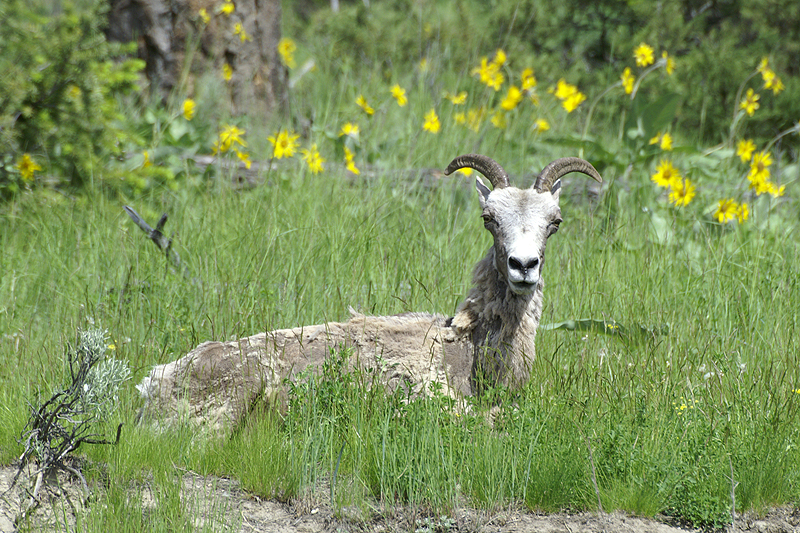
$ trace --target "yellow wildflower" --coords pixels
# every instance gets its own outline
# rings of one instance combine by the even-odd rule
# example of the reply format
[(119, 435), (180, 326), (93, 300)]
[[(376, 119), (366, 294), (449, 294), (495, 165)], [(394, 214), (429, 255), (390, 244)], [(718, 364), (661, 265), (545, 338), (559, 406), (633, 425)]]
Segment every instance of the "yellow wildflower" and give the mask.
[(210, 21), (210, 17), (206, 9), (202, 8), (198, 12), (201, 19), (203, 23), (207, 25)]
[(277, 159), (281, 159), (285, 157), (292, 157), (297, 148), (299, 143), (297, 141), (299, 135), (285, 131), (280, 131), (275, 134), (268, 137), (268, 141), (273, 145), (273, 158)]
[(303, 159), (307, 164), (311, 173), (313, 174), (317, 174), (324, 171), (324, 164), (325, 159), (321, 157), (316, 144), (312, 144), (311, 148), (300, 150), (303, 155)]
[(239, 35), (241, 42), (252, 40), (252, 38), (248, 35), (244, 29), (242, 22), (237, 22), (234, 27), (234, 35)]
[(577, 92), (563, 101), (562, 105), (567, 112), (570, 113), (579, 106), (582, 102), (586, 100), (586, 95), (580, 92)]
[(346, 164), (346, 168), (351, 172), (356, 175), (360, 175), (360, 170), (355, 166), (354, 161), (354, 153), (345, 146), (344, 149)]
[(430, 69), (430, 63), (428, 59), (423, 57), (420, 61), (419, 66), (419, 70), (424, 73), (429, 71)]
[(669, 196), (669, 201), (678, 207), (682, 207), (688, 205), (694, 197), (696, 193), (696, 188), (687, 177), (683, 179), (679, 179), (674, 181), (671, 186)]
[(507, 126), (507, 122), (506, 117), (504, 113), (500, 111), (496, 111), (492, 116), (490, 120), (495, 127), (499, 129), (505, 129)]
[(741, 203), (736, 211), (736, 216), (739, 223), (746, 221), (749, 217), (749, 208), (747, 203)]
[(342, 127), (339, 133), (339, 137), (348, 136), (354, 139), (358, 139), (359, 135), (359, 126), (350, 122), (346, 122)]
[(522, 91), (526, 92), (530, 92), (537, 84), (537, 80), (534, 76), (534, 72), (532, 68), (527, 68), (522, 71), (521, 76), (521, 87)]
[(553, 92), (556, 98), (562, 101), (562, 105), (567, 112), (570, 113), (584, 101), (586, 100), (586, 95), (580, 92), (576, 86), (568, 83), (562, 78), (557, 82), (557, 86)]
[(232, 67), (227, 63), (224, 63), (222, 69), (223, 77), (226, 81), (230, 81), (232, 77), (233, 71)]
[(467, 128), (477, 133), (478, 132), (485, 117), (486, 112), (484, 108), (480, 107), (481, 108), (473, 108), (468, 110), (466, 118), (466, 124)]
[(462, 124), (462, 125), (466, 123), (466, 113), (462, 112), (455, 113), (454, 120), (457, 124)]
[(761, 71), (763, 82), (764, 80), (764, 89), (771, 89), (775, 95), (779, 94), (785, 87), (781, 81), (773, 70), (767, 67)]
[(407, 99), (405, 90), (399, 84), (395, 84), (391, 89), (391, 94), (396, 100), (399, 106), (402, 107), (407, 104)]
[(500, 66), (504, 65), (507, 59), (507, 56), (503, 49), (498, 49), (496, 52), (493, 62), (499, 66)]
[(621, 77), (622, 83), (624, 89), (626, 94), (630, 94), (632, 93), (635, 80), (630, 67), (626, 67), (623, 72)]
[(505, 97), (502, 101), (500, 105), (502, 108), (509, 111), (514, 109), (521, 101), (523, 99), (523, 95), (519, 88), (513, 85), (509, 88)]
[(653, 48), (645, 43), (641, 43), (634, 51), (634, 56), (636, 64), (641, 67), (646, 67), (654, 63), (654, 52)]
[(750, 160), (754, 151), (756, 147), (753, 141), (749, 139), (743, 139), (738, 142), (737, 145), (736, 155), (740, 157), (741, 161), (744, 163)]
[(289, 38), (283, 38), (279, 41), (278, 50), (282, 63), (287, 67), (291, 69), (295, 68), (296, 64), (294, 57), (294, 54), (297, 48), (295, 42)]
[(235, 10), (235, 6), (233, 2), (229, 1), (225, 1), (221, 6), (219, 9), (219, 12), (225, 14), (226, 16), (230, 16), (234, 11)]
[(534, 130), (541, 132), (547, 131), (550, 129), (550, 125), (548, 121), (544, 119), (540, 118), (534, 122)]
[(35, 172), (43, 168), (33, 160), (28, 153), (24, 153), (18, 161), (16, 166), (20, 172), (21, 177), (25, 181), (32, 181)]
[(768, 181), (766, 184), (766, 192), (775, 197), (782, 197), (785, 193), (785, 185), (781, 185), (779, 188), (774, 182)]
[(746, 97), (740, 103), (740, 109), (743, 109), (749, 116), (753, 116), (754, 112), (760, 107), (758, 101), (760, 97), (752, 88), (747, 89)]
[(143, 159), (142, 168), (146, 168), (151, 166), (152, 162), (150, 158), (149, 153), (146, 149), (144, 152), (143, 150)]
[(662, 58), (664, 62), (665, 71), (666, 71), (668, 75), (672, 75), (674, 71), (675, 67), (675, 61), (666, 51), (662, 51)]
[(661, 187), (671, 188), (674, 182), (681, 180), (680, 172), (673, 166), (671, 161), (662, 159), (657, 168), (655, 173), (651, 176), (651, 180), (657, 185)]
[(649, 143), (650, 145), (659, 144), (660, 148), (665, 151), (669, 151), (672, 150), (672, 142), (673, 140), (671, 136), (668, 132), (660, 133), (654, 137), (650, 139)]
[(769, 69), (769, 60), (766, 56), (761, 59), (759, 64), (757, 68), (757, 72), (763, 73), (765, 70)]
[(771, 154), (765, 151), (761, 151), (753, 155), (751, 162), (751, 167), (747, 177), (750, 182), (750, 187), (756, 190), (757, 194), (761, 194), (768, 191), (766, 185), (770, 177), (770, 172), (769, 167), (772, 163)]
[[(726, 224), (735, 218), (740, 210), (740, 207), (736, 201), (730, 198), (728, 199), (719, 200), (717, 209), (713, 216), (720, 224)], [(745, 210), (744, 219), (746, 220), (748, 212), (746, 204), (742, 204)]]
[(184, 100), (182, 107), (182, 113), (184, 117), (189, 122), (193, 117), (195, 115), (196, 107), (194, 100), (188, 98)]
[(440, 131), (441, 125), (438, 117), (433, 107), (425, 116), (425, 121), (423, 125), (423, 130), (428, 131), (435, 134)]
[(356, 103), (366, 114), (370, 116), (374, 114), (374, 110), (368, 103), (362, 93), (356, 98)]
[(243, 147), (247, 146), (246, 142), (241, 138), (246, 132), (244, 130), (232, 125), (225, 125), (219, 136), (219, 141), (214, 146), (221, 152), (226, 152), (232, 148), (235, 143)]
[(463, 174), (463, 175), (468, 177), (472, 175), (473, 171), (473, 169), (469, 168), (462, 168), (457, 171)]
[(555, 97), (560, 100), (565, 100), (574, 94), (578, 91), (577, 87), (566, 82), (564, 78), (558, 80), (556, 88), (554, 92)]
[(501, 65), (495, 61), (489, 62), (487, 57), (483, 57), (481, 60), (481, 65), (473, 69), (471, 73), (478, 76), (481, 82), (492, 88), (496, 91), (498, 91), (506, 79), (500, 69)]
[(251, 161), (248, 153), (242, 152), (235, 148), (233, 150), (238, 158), (244, 163), (247, 169), (251, 169)]
[(466, 101), (468, 94), (466, 91), (462, 91), (457, 94), (452, 94), (448, 92), (445, 92), (445, 98), (449, 100), (452, 104), (457, 105), (463, 105)]

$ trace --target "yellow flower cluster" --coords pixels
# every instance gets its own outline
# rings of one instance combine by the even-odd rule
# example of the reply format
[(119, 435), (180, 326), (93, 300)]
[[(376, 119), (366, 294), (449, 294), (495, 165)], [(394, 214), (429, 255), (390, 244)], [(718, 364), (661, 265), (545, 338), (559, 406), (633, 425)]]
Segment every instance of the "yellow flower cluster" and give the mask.
[(248, 170), (251, 166), (249, 155), (238, 148), (247, 148), (247, 143), (242, 137), (247, 132), (233, 125), (224, 125), (222, 131), (220, 132), (218, 140), (214, 142), (212, 149), (212, 153), (216, 154), (220, 153), (233, 152), (245, 165)]
[(632, 72), (630, 67), (626, 67), (623, 72), (621, 77), (622, 85), (626, 94), (632, 94), (633, 89), (635, 80), (635, 76), (633, 76)]
[(678, 415), (682, 415), (688, 410), (694, 409), (697, 403), (697, 400), (692, 398), (688, 399), (681, 397), (680, 399), (680, 403), (676, 402), (672, 402), (673, 407)]
[(646, 67), (654, 63), (654, 51), (652, 47), (645, 43), (641, 43), (634, 51), (634, 58), (637, 66), (642, 67)]
[(31, 158), (30, 154), (24, 153), (18, 161), (16, 167), (19, 171), (23, 181), (32, 181), (36, 171), (42, 170), (42, 167)]
[(748, 88), (745, 98), (740, 102), (740, 109), (744, 110), (749, 116), (753, 116), (755, 112), (760, 106), (759, 101), (760, 95), (756, 93), (752, 88)]
[(398, 106), (402, 107), (406, 105), (408, 101), (406, 95), (405, 89), (402, 88), (399, 84), (395, 84), (395, 85), (391, 87), (390, 92), (392, 96), (397, 102)]
[(303, 159), (307, 164), (311, 173), (316, 174), (323, 172), (325, 159), (320, 155), (316, 144), (312, 144), (310, 148), (301, 150), (303, 155)]
[(454, 105), (463, 105), (466, 101), (468, 94), (465, 90), (457, 94), (453, 94), (446, 91), (444, 97), (448, 100)]
[(287, 67), (291, 69), (295, 68), (296, 64), (294, 57), (297, 47), (295, 43), (292, 39), (284, 37), (279, 41), (278, 48), (278, 52), (282, 63)]
[(368, 103), (362, 93), (356, 98), (356, 103), (366, 114), (370, 116), (374, 114), (374, 110)]
[(761, 73), (764, 84), (763, 88), (772, 90), (774, 95), (777, 95), (786, 88), (780, 79), (770, 67), (768, 58), (763, 57), (757, 69), (758, 72)]
[(766, 151), (762, 151), (753, 154), (751, 161), (750, 170), (747, 177), (750, 184), (750, 188), (754, 190), (757, 195), (768, 193), (774, 197), (779, 197), (784, 195), (785, 191), (785, 185), (778, 186), (770, 180), (770, 167), (773, 161), (770, 153)]
[(457, 124), (463, 125), (473, 132), (477, 133), (479, 130), (486, 116), (486, 110), (482, 107), (469, 109), (466, 113), (460, 112), (455, 114), (454, 119)]
[(281, 130), (273, 135), (268, 137), (268, 141), (273, 145), (273, 153), (272, 158), (277, 159), (288, 158), (293, 156), (299, 145), (297, 141), (299, 135), (289, 131)]
[(423, 130), (436, 134), (440, 131), (441, 125), (438, 117), (433, 107), (424, 117), (425, 120), (423, 126)]
[(182, 107), (182, 113), (184, 117), (187, 121), (191, 121), (195, 114), (196, 110), (196, 103), (191, 99), (186, 98), (184, 101)]
[(747, 220), (749, 216), (749, 209), (748, 204), (744, 203), (740, 204), (731, 198), (719, 200), (717, 209), (713, 216), (719, 223), (726, 224), (734, 219), (741, 223)]
[(657, 68), (663, 67), (669, 76), (672, 74), (675, 68), (675, 60), (665, 51), (662, 52), (661, 58), (657, 63), (655, 60), (655, 53), (653, 47), (643, 42), (635, 48), (633, 55), (636, 65), (640, 67), (650, 67), (641, 74), (638, 83), (630, 67), (625, 67), (618, 83), (624, 90), (625, 94), (635, 96), (638, 85), (645, 76)]
[(564, 109), (569, 113), (575, 110), (580, 104), (586, 100), (586, 95), (579, 91), (576, 86), (568, 83), (562, 78), (557, 83), (554, 93), (555, 97), (561, 101)]
[(242, 23), (238, 21), (234, 26), (234, 35), (239, 35), (241, 42), (249, 41), (252, 40), (251, 35), (247, 34)]
[(659, 133), (654, 137), (650, 139), (649, 144), (652, 145), (659, 145), (660, 149), (666, 151), (672, 151), (672, 144), (673, 140), (671, 134), (667, 132), (664, 133)]
[(356, 140), (358, 139), (359, 133), (359, 126), (350, 122), (346, 122), (340, 130), (339, 137), (348, 136)]
[(351, 172), (356, 175), (360, 175), (360, 170), (355, 166), (354, 161), (354, 154), (349, 148), (345, 146), (344, 149), (346, 168)]
[(671, 161), (666, 159), (662, 159), (657, 167), (656, 172), (651, 176), (651, 180), (657, 185), (669, 189), (669, 201), (677, 207), (682, 207), (689, 204), (696, 194), (696, 186), (687, 178), (683, 178), (680, 173), (673, 165)]
[(492, 88), (498, 92), (505, 81), (505, 77), (501, 69), (507, 59), (507, 55), (502, 49), (498, 49), (493, 60), (489, 62), (487, 57), (482, 57), (480, 65), (472, 70), (472, 74), (478, 76), (481, 82)]

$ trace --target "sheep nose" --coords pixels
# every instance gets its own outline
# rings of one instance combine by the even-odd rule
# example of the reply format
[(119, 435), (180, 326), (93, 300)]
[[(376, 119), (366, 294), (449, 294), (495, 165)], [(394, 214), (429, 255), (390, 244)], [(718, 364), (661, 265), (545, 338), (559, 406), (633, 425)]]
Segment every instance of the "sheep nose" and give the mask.
[(515, 271), (521, 273), (522, 277), (525, 278), (529, 270), (535, 269), (539, 263), (539, 257), (525, 258), (519, 258), (511, 256), (508, 259), (508, 265), (509, 271)]

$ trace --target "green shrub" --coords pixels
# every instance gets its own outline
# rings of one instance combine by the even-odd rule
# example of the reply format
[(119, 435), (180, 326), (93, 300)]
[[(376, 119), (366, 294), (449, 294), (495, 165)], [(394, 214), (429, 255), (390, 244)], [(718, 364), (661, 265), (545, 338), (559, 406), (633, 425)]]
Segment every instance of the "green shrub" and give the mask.
[(77, 11), (66, 3), (62, 13), (50, 17), (33, 12), (28, 4), (20, 0), (11, 0), (0, 5), (0, 70), (4, 73), (0, 82), (0, 196), (11, 196), (23, 186), (33, 184), (43, 179), (32, 172), (40, 170), (58, 185), (81, 186), (89, 182), (102, 180), (110, 158), (119, 153), (119, 143), (125, 136), (120, 126), (121, 116), (118, 110), (117, 97), (136, 88), (143, 61), (125, 58), (130, 46), (107, 42), (102, 31), (107, 7), (105, 2), (97, 0)]

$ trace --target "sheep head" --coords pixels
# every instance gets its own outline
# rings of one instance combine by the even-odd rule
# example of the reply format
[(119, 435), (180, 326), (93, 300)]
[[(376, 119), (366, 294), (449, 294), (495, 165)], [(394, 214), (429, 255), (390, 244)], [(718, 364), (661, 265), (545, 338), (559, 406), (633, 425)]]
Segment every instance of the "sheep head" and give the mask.
[(511, 292), (520, 296), (531, 295), (540, 285), (546, 240), (556, 232), (562, 219), (559, 204), (562, 176), (572, 172), (581, 172), (602, 183), (602, 177), (593, 166), (583, 159), (572, 157), (558, 159), (545, 167), (532, 187), (527, 189), (519, 189), (509, 185), (508, 175), (499, 164), (490, 158), (475, 153), (456, 157), (445, 170), (446, 176), (465, 166), (477, 170), (491, 182), (493, 190), (489, 189), (480, 178), (475, 179), (485, 227), (493, 235), (495, 268), (507, 284)]

